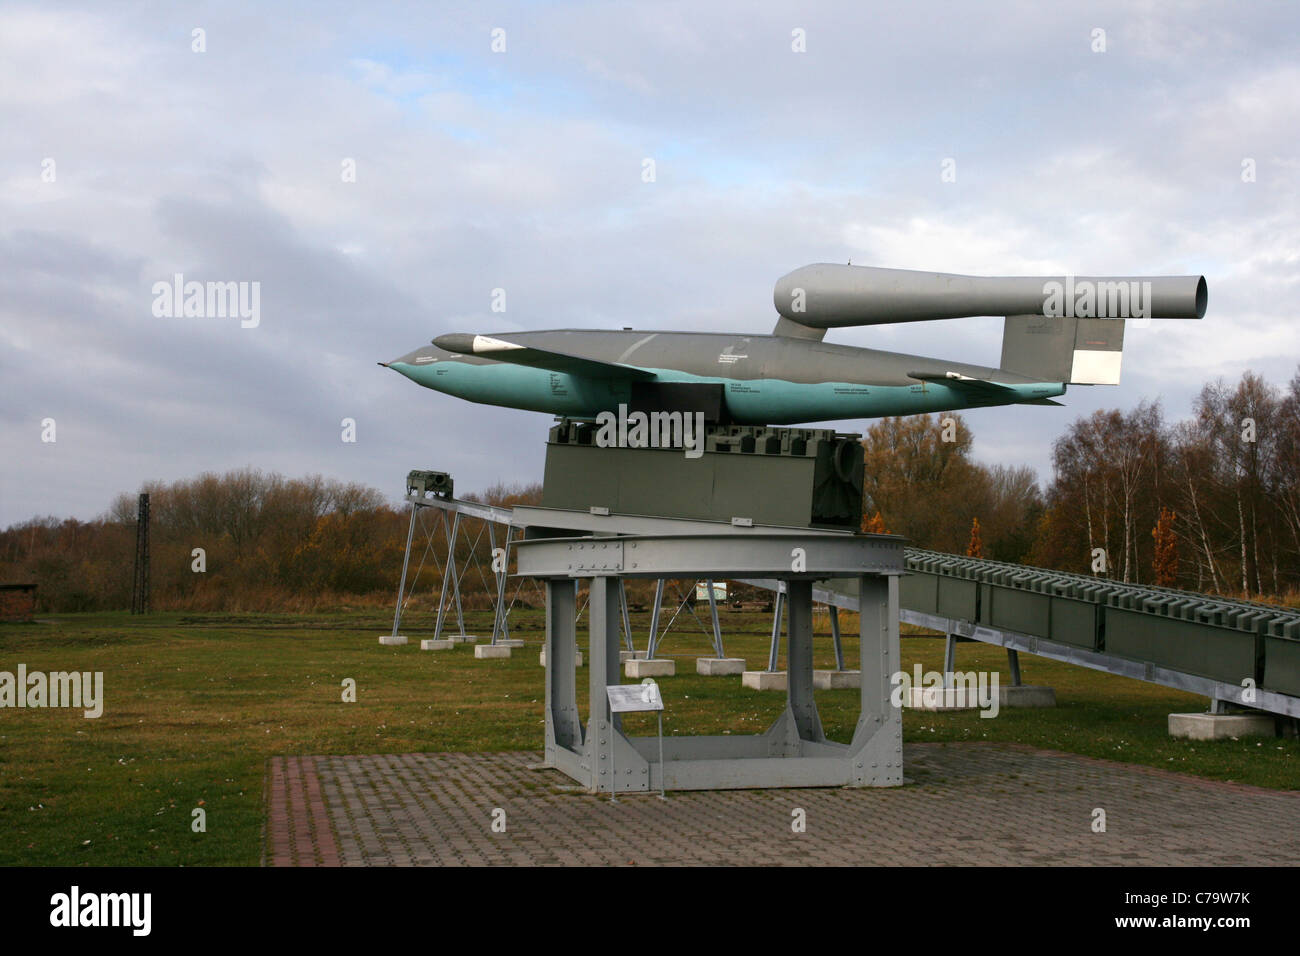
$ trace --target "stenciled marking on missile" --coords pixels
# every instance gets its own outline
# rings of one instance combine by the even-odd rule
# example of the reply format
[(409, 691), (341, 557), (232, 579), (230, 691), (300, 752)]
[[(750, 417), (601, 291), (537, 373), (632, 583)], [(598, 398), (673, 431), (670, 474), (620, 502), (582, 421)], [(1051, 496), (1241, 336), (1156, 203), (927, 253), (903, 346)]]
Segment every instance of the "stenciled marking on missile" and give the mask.
[(741, 360), (750, 358), (747, 351), (750, 342), (749, 338), (744, 338), (724, 348), (717, 358), (717, 364), (732, 365)]

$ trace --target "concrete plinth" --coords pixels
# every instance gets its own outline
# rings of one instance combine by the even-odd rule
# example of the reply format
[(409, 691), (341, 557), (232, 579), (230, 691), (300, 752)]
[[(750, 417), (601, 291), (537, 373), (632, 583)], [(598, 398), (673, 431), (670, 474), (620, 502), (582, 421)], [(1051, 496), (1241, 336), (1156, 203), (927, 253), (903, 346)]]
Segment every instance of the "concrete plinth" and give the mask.
[(706, 676), (718, 676), (744, 674), (746, 665), (745, 659), (735, 658), (696, 658), (696, 674)]
[(624, 664), (626, 676), (632, 678), (675, 676), (675, 660), (669, 659), (645, 659), (635, 658), (627, 660)]
[(787, 691), (787, 673), (779, 671), (775, 672), (763, 671), (744, 671), (742, 675), (742, 686), (761, 691), (770, 690)]
[(620, 663), (624, 663), (631, 659), (645, 659), (646, 655), (646, 651), (634, 650), (632, 651), (622, 650), (620, 652)]
[(408, 644), (408, 638), (404, 635), (399, 635), (395, 636), (389, 635), (384, 635), (379, 637), (379, 644), (387, 646), (399, 646)]
[[(579, 650), (575, 652), (575, 666), (579, 667), (583, 666), (583, 653)], [(544, 646), (539, 653), (539, 664), (544, 667), (546, 664), (546, 650)]]
[(914, 709), (929, 711), (958, 711), (979, 709), (978, 693), (972, 691), (963, 693), (957, 688), (912, 687), (910, 691), (908, 706)]
[(830, 689), (861, 688), (861, 675), (859, 670), (813, 670), (813, 688), (825, 690)]
[(1168, 730), (1171, 737), (1198, 740), (1215, 740), (1254, 736), (1272, 737), (1276, 735), (1276, 719), (1270, 714), (1239, 714), (1177, 713), (1168, 715)]
[(468, 643), (474, 643), (479, 640), (479, 637), (474, 635), (461, 635), (457, 634), (449, 635), (444, 635), (443, 639), (450, 640), (453, 644)]
[(512, 648), (501, 644), (494, 645), (488, 644), (475, 645), (475, 659), (490, 659), (509, 658), (512, 654)]
[(496, 642), (496, 646), (503, 646), (513, 648), (523, 648), (527, 643), (521, 639), (503, 639)]
[(426, 639), (420, 641), (420, 646), (421, 650), (450, 650), (455, 646), (456, 642), (449, 639)]
[(1056, 707), (1056, 702), (1054, 688), (1040, 685), (1013, 685), (1005, 686), (999, 685), (999, 707), (1044, 708)]

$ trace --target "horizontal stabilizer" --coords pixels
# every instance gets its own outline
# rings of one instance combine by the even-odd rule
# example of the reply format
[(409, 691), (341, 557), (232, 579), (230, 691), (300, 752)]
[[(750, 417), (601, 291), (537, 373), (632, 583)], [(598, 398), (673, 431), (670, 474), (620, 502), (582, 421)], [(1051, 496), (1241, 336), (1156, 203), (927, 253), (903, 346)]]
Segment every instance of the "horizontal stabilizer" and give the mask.
[(968, 393), (974, 396), (985, 396), (991, 399), (996, 399), (1002, 397), (1011, 390), (1000, 384), (988, 380), (975, 378), (951, 371), (937, 372), (912, 371), (907, 373), (908, 377), (922, 381), (936, 383)]
[(597, 360), (518, 344), (501, 338), (464, 333), (451, 333), (433, 339), (433, 345), (450, 352), (592, 378), (619, 379), (630, 381), (646, 381), (655, 379), (657, 375), (642, 368)]

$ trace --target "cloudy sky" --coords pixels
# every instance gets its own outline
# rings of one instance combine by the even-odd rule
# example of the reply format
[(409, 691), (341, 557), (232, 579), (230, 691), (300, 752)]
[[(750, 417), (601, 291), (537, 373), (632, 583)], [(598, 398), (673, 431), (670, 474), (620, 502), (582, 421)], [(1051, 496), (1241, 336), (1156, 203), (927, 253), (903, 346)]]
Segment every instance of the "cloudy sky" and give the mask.
[[(547, 416), (462, 403), (377, 366), (445, 332), (614, 327), (770, 332), (774, 279), (805, 262), (834, 261), (979, 274), (1205, 274), (1210, 288), (1208, 317), (1129, 330), (1122, 386), (1071, 390), (1066, 407), (970, 411), (980, 459), (1035, 466), (1048, 479), (1051, 441), (1075, 416), (1160, 396), (1170, 417), (1185, 416), (1202, 381), (1252, 369), (1285, 383), (1300, 358), (1295, 298), (1300, 292), (1300, 13), (1294, 3), (1123, 3), (932, 3), (110, 4), (9, 3), (0, 8), (0, 526), (41, 514), (93, 517), (140, 483), (244, 466), (365, 482), (398, 496), (409, 468), (450, 470), (461, 490), (540, 478)], [(996, 365), (1002, 320), (991, 318), (832, 331), (827, 340)], [(260, 321), (155, 316), (153, 286), (179, 273), (191, 280), (260, 283)], [(491, 311), (492, 289), (506, 289), (507, 312)], [(343, 418), (356, 420), (356, 442), (341, 441)], [(644, 159), (655, 160), (655, 182), (642, 182)], [(56, 442), (42, 441), (44, 419), (54, 419)], [(956, 181), (941, 180), (944, 160), (955, 161)]]

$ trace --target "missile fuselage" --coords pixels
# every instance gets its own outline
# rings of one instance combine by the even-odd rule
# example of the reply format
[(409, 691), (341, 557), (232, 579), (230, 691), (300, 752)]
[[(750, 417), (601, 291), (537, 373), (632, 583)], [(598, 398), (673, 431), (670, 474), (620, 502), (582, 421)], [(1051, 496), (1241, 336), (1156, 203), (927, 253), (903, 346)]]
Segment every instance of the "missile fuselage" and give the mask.
[[(662, 383), (721, 385), (731, 419), (739, 424), (785, 424), (909, 414), (1032, 401), (1065, 394), (1065, 384), (999, 373), (1005, 395), (981, 397), (937, 382), (916, 380), (910, 373), (929, 370), (941, 378), (950, 373), (983, 380), (997, 372), (989, 367), (941, 361), (923, 357), (777, 336), (651, 331), (557, 330), (501, 334), (516, 344), (642, 369)], [(445, 349), (431, 343), (387, 364), (422, 386), (470, 401), (578, 418), (591, 417), (630, 403), (632, 387), (630, 381), (530, 367)]]
[[(505, 406), (576, 418), (591, 418), (632, 405), (667, 411), (708, 409), (714, 420), (757, 425), (780, 425), (924, 413), (995, 405), (1050, 404), (1071, 385), (1119, 383), (1125, 319), (1202, 318), (1207, 306), (1206, 282), (1202, 276), (1046, 277), (984, 277), (821, 263), (797, 269), (776, 281), (773, 300), (779, 319), (772, 335), (649, 331), (570, 330), (444, 335), (387, 365), (423, 386), (476, 403)], [(987, 315), (1004, 316), (1000, 368), (823, 342), (826, 329)]]

